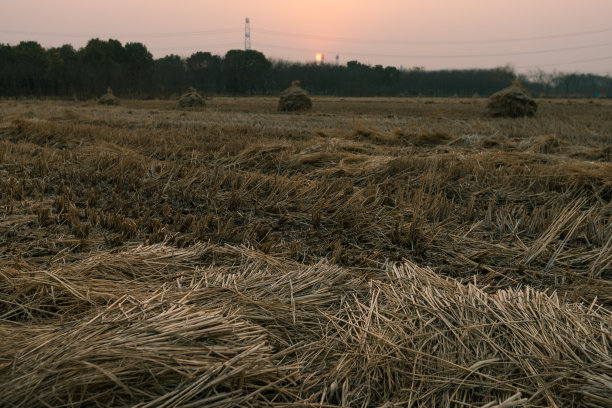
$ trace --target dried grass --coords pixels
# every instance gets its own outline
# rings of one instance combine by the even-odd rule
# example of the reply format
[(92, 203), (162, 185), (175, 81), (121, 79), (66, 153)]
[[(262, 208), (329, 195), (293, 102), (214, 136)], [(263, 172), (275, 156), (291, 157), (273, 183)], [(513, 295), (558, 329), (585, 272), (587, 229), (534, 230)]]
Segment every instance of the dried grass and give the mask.
[(538, 106), (534, 99), (518, 84), (513, 84), (513, 85), (503, 89), (493, 94), (489, 99), (487, 106), (487, 112), (494, 117), (509, 117), (513, 118), (522, 117), (533, 117), (537, 110)]
[[(0, 328), (4, 339), (0, 357), (6, 374), (0, 380), (4, 401), (12, 406), (71, 405), (203, 406), (248, 405), (401, 406), (454, 406), (458, 404), (514, 406), (606, 405), (612, 402), (609, 385), (612, 320), (609, 312), (594, 305), (569, 304), (556, 296), (528, 288), (500, 290), (490, 294), (473, 285), (442, 278), (434, 272), (410, 262), (370, 271), (367, 278), (357, 271), (324, 263), (304, 266), (246, 248), (198, 245), (182, 250), (156, 245), (129, 249), (116, 253), (101, 253), (72, 265), (69, 269), (41, 270), (34, 275), (15, 273), (11, 278), (2, 273), (2, 294), (22, 294), (2, 302), (5, 310)], [(35, 320), (18, 310), (36, 311), (43, 302), (51, 311)], [(31, 283), (27, 296), (22, 286), (28, 279)]]
[(190, 87), (188, 92), (184, 93), (179, 100), (179, 106), (183, 108), (188, 107), (201, 107), (205, 106), (204, 98), (199, 94), (195, 88)]
[(114, 95), (112, 89), (108, 88), (106, 93), (99, 98), (98, 101), (99, 104), (108, 105), (119, 105), (120, 103), (120, 99)]
[(278, 104), (278, 111), (285, 111), (290, 112), (310, 110), (312, 107), (312, 101), (307, 91), (299, 87), (299, 82), (294, 82), (290, 87), (281, 92)]
[[(320, 101), (334, 113), (291, 116), (274, 114), (276, 99), (222, 99), (208, 117), (174, 110), (171, 103), (126, 101), (116, 109), (54, 103), (3, 105), (3, 125), (0, 129), (0, 339), (0, 406), (234, 406), (610, 406), (610, 359), (612, 288), (612, 169), (601, 155), (610, 144), (610, 122), (597, 105), (543, 105), (538, 122), (482, 118), (481, 107), (440, 100), (433, 104), (367, 100)], [(440, 120), (454, 106), (460, 113)], [(71, 109), (62, 120), (60, 107)]]
[(456, 137), (444, 131), (411, 132), (396, 130), (395, 134), (403, 143), (415, 146), (432, 146), (449, 144), (456, 140)]
[(397, 144), (401, 141), (398, 132), (392, 133), (385, 133), (378, 131), (374, 129), (360, 128), (356, 128), (348, 137), (349, 139), (379, 144), (385, 144), (390, 145)]
[(585, 160), (595, 161), (599, 161), (612, 162), (612, 145), (601, 148), (597, 148), (585, 149), (572, 153), (572, 157)]
[(525, 149), (531, 152), (548, 154), (553, 153), (561, 153), (566, 151), (571, 145), (571, 143), (567, 141), (559, 139), (556, 135), (542, 135), (537, 137), (528, 139), (530, 140), (523, 144), (529, 146)]

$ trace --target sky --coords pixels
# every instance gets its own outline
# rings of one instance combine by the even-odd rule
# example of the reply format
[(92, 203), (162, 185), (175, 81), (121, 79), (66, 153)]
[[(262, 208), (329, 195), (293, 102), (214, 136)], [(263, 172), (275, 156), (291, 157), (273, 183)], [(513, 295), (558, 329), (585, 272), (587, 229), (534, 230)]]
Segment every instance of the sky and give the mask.
[(245, 49), (245, 17), (250, 19), (251, 48), (263, 52), (268, 58), (313, 63), (317, 53), (323, 53), (325, 63), (340, 64), (353, 60), (372, 65), (394, 66), (404, 68), (422, 67), (426, 69), (489, 68), (509, 65), (519, 72), (584, 72), (612, 75), (612, 0), (264, 0), (0, 0), (0, 43), (15, 45), (22, 41), (36, 41), (46, 48), (70, 43), (78, 49), (94, 38), (144, 43), (156, 59), (172, 53), (186, 57), (199, 50), (221, 55), (231, 49)]

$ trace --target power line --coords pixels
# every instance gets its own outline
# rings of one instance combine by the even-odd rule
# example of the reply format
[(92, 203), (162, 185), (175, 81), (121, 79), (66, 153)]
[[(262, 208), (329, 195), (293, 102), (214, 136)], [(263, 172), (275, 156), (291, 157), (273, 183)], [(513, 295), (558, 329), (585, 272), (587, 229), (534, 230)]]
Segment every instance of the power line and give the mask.
[[(536, 36), (494, 39), (476, 40), (451, 40), (429, 41), (395, 41), (371, 39), (327, 36), (290, 32), (260, 28), (251, 31), (264, 35), (268, 35), (314, 39), (329, 41), (361, 43), (407, 45), (447, 45), (501, 43), (520, 42), (547, 39), (574, 37), (596, 34), (612, 32), (612, 28), (577, 32)], [(114, 33), (113, 36), (144, 37), (174, 37), (208, 35), (238, 33), (243, 32), (243, 28), (235, 27), (237, 28), (175, 32)], [(97, 34), (50, 32), (43, 32), (16, 30), (0, 30), (0, 33), (13, 34), (36, 35), (76, 37), (86, 37), (99, 36), (102, 34)]]
[(371, 39), (356, 38), (325, 36), (310, 34), (306, 34), (265, 29), (260, 28), (252, 31), (262, 35), (269, 35), (290, 37), (342, 42), (379, 44), (400, 45), (447, 45), (472, 44), (505, 43), (531, 41), (546, 39), (573, 37), (603, 33), (612, 32), (612, 28), (588, 31), (577, 32), (561, 34), (555, 34), (538, 36), (509, 38), (480, 40), (452, 40), (430, 41), (395, 41)]
[[(333, 51), (338, 53), (359, 56), (379, 57), (390, 58), (420, 58), (443, 59), (468, 58), (481, 58), (494, 57), (511, 56), (530, 55), (551, 53), (587, 49), (611, 46), (612, 42), (607, 42), (605, 43), (594, 44), (582, 46), (548, 49), (529, 51), (497, 53), (475, 54), (455, 54), (451, 55), (429, 54), (415, 54), (409, 55), (393, 54), (366, 53), (342, 51)], [(316, 52), (311, 49), (298, 48), (259, 43), (259, 45), (266, 47), (299, 51)], [(326, 53), (332, 51), (326, 50)]]
[[(255, 29), (257, 33), (270, 36), (296, 37), (332, 41), (359, 43), (408, 45), (457, 44), (474, 44), (518, 42), (545, 39), (571, 37), (602, 33), (612, 32), (612, 29), (604, 29), (569, 33), (538, 36), (483, 40), (449, 41), (392, 41), (312, 35), (265, 29)], [(579, 46), (516, 52), (440, 55), (442, 54), (417, 54), (413, 55), (353, 52), (344, 51), (298, 48), (262, 43), (258, 44), (263, 47), (314, 53), (314, 52), (337, 53), (356, 56), (391, 58), (409, 58), (413, 59), (420, 58), (441, 59), (480, 58), (514, 56), (543, 54), (603, 47), (612, 45), (611, 42)], [(229, 28), (221, 29), (175, 32), (123, 33), (115, 34), (115, 36), (126, 37), (177, 37), (202, 36), (243, 33), (244, 28)], [(0, 30), (0, 33), (11, 34), (80, 37), (91, 37), (91, 34), (78, 33), (36, 32), (16, 30)], [(191, 49), (220, 48), (236, 46), (237, 42), (229, 42), (220, 44), (165, 47), (154, 47), (149, 49), (154, 50)], [(524, 66), (518, 68), (540, 67), (566, 65), (611, 60), (612, 56), (592, 59)]]
[(135, 33), (129, 34), (117, 34), (118, 36), (133, 37), (156, 37), (160, 38), (169, 37), (177, 37), (198, 36), (207, 35), (230, 34), (239, 33), (243, 31), (242, 27), (235, 29), (224, 29), (201, 31), (180, 32), (166, 33), (149, 33), (139, 34)]
[(181, 49), (193, 49), (204, 50), (214, 48), (236, 47), (236, 49), (239, 49), (239, 42), (235, 41), (234, 42), (220, 43), (221, 44), (203, 45), (182, 46), (160, 47), (147, 48), (152, 51), (170, 50)]
[(551, 63), (532, 65), (519, 66), (518, 69), (535, 68), (551, 66), (568, 65), (585, 63), (612, 60), (612, 56), (608, 56), (606, 57), (597, 58), (582, 60), (567, 61), (565, 62)]
[(37, 32), (13, 30), (0, 30), (0, 33), (10, 34), (31, 35), (58, 36), (63, 37), (90, 38), (99, 36), (135, 37), (147, 37), (152, 38), (159, 37), (157, 38), (172, 37), (182, 37), (208, 35), (227, 34), (238, 33), (244, 30), (241, 28), (230, 28), (228, 29), (222, 29), (199, 31), (173, 32), (129, 33), (115, 33), (111, 35), (94, 34), (74, 33), (44, 32)]

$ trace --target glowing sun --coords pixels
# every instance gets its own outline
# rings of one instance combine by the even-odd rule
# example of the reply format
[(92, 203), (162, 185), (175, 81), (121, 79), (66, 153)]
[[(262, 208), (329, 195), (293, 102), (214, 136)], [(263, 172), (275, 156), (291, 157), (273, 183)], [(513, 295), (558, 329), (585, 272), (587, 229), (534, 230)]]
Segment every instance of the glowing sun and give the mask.
[(322, 62), (324, 57), (322, 53), (317, 53), (315, 57), (316, 61), (319, 63), (321, 63)]

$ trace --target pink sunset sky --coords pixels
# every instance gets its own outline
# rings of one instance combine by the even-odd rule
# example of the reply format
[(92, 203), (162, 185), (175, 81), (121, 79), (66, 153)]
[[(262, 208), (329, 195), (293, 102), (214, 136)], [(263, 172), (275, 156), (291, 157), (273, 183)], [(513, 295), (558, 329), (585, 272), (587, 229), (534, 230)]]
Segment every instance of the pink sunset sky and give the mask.
[(45, 47), (71, 44), (76, 48), (83, 47), (90, 38), (116, 39), (122, 42), (143, 42), (156, 58), (169, 54), (187, 56), (196, 51), (208, 51), (221, 56), (230, 49), (244, 49), (245, 18), (250, 17), (252, 49), (260, 50), (269, 58), (303, 62), (314, 61), (317, 53), (324, 54), (326, 62), (344, 64), (349, 60), (407, 68), (419, 66), (429, 69), (454, 68), (490, 68), (509, 64), (522, 73), (536, 70), (612, 74), (612, 0), (291, 0), (172, 0), (2, 0), (0, 7), (0, 43), (16, 44), (25, 40), (37, 41)]

